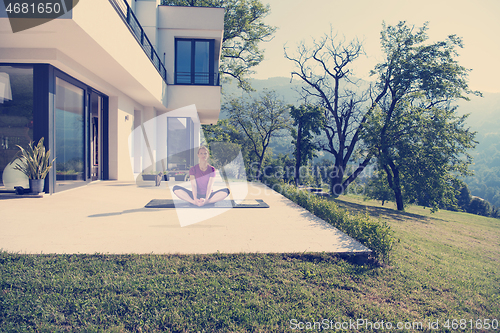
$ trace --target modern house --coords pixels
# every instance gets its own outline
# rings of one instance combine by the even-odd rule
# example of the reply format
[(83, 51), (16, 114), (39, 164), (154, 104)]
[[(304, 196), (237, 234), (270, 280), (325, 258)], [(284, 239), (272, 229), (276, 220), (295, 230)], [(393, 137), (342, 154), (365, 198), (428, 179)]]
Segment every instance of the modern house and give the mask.
[[(224, 26), (224, 8), (178, 7), (160, 5), (158, 0), (83, 0), (74, 2), (75, 7), (62, 16), (32, 28), (13, 33), (3, 2), (0, 1), (0, 177), (18, 151), (17, 145), (25, 145), (31, 140), (37, 141), (44, 136), (47, 149), (51, 150), (55, 165), (46, 179), (45, 192), (52, 193), (83, 185), (95, 180), (134, 180), (138, 173), (186, 168), (195, 163), (192, 148), (200, 145), (200, 125), (215, 123), (219, 117), (220, 105), (219, 64)], [(0, 178), (4, 190), (13, 184), (7, 179)], [(186, 107), (194, 105), (196, 113), (182, 112)], [(145, 123), (155, 124), (153, 130), (145, 131)]]

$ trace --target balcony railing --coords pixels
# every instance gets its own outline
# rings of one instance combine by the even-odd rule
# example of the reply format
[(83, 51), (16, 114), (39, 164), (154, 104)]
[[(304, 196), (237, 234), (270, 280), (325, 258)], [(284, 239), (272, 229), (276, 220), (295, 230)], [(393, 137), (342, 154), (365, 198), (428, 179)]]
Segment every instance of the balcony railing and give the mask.
[(203, 85), (218, 86), (220, 85), (219, 78), (219, 73), (199, 72), (176, 72), (175, 77), (175, 84), (180, 85)]
[(167, 74), (166, 69), (163, 63), (160, 59), (152, 44), (146, 34), (135, 15), (131, 9), (128, 3), (124, 0), (109, 0), (114, 7), (120, 15), (132, 33), (134, 35), (148, 57), (158, 72), (165, 82), (167, 82)]

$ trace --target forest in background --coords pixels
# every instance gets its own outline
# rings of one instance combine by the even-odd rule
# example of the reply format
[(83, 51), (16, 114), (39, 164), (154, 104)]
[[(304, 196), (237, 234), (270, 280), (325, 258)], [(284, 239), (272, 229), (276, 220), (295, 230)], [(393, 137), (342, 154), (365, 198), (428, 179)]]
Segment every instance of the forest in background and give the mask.
[[(483, 97), (472, 96), (470, 101), (459, 101), (458, 114), (470, 114), (466, 122), (472, 131), (477, 132), (475, 139), (479, 144), (470, 152), (474, 159), (473, 165), (469, 168), (474, 171), (474, 175), (464, 179), (472, 195), (485, 199), (495, 206), (500, 208), (500, 93), (483, 93)], [(285, 77), (277, 77), (264, 80), (251, 79), (250, 82), (256, 94), (266, 89), (276, 91), (278, 96), (287, 103), (295, 105), (302, 104), (297, 91), (301, 86), (301, 82), (297, 79), (292, 80)], [(273, 155), (292, 153), (293, 149), (291, 142), (291, 136), (287, 135), (272, 140), (271, 146)], [(240, 97), (247, 93), (237, 88), (236, 82), (223, 85), (223, 99), (227, 96)], [(221, 114), (221, 119), (227, 118), (226, 114)], [(319, 160), (323, 154), (319, 153)]]

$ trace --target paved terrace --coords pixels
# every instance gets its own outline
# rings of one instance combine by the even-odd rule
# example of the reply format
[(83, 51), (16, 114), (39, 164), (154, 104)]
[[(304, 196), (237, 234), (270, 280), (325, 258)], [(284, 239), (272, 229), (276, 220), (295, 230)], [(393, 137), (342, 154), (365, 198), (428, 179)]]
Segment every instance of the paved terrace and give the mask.
[[(23, 253), (102, 253), (119, 254), (123, 253), (190, 254), (195, 253), (202, 254), (219, 252), (224, 253), (283, 253), (304, 252), (367, 253), (369, 249), (281, 195), (261, 184), (238, 183), (236, 192), (231, 186), (232, 192), (243, 196), (246, 192), (246, 199), (263, 199), (271, 208), (251, 208), (225, 209), (215, 208), (153, 209), (144, 207), (150, 200), (172, 198), (170, 189), (174, 182), (163, 182), (159, 188), (145, 183), (110, 181), (100, 181), (78, 188), (40, 198), (14, 198), (0, 197), (0, 250)], [(182, 222), (191, 217), (201, 221), (181, 227)]]

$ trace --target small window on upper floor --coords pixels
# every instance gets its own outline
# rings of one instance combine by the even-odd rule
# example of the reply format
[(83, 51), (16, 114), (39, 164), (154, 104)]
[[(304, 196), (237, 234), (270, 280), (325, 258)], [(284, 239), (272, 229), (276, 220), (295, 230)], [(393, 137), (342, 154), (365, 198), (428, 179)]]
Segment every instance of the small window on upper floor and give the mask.
[(215, 63), (214, 40), (194, 39), (176, 39), (175, 48), (175, 84), (196, 85), (218, 85), (218, 68), (215, 68)]

